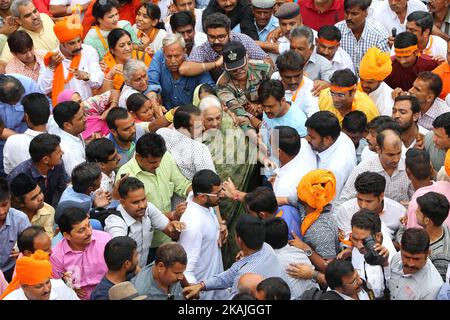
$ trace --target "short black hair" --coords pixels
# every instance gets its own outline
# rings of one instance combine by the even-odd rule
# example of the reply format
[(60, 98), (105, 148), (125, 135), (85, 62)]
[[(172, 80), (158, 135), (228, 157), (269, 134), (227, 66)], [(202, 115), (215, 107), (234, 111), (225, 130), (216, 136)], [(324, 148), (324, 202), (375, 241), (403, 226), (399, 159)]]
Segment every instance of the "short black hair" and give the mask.
[(104, 259), (109, 271), (120, 271), (123, 265), (127, 261), (132, 261), (135, 250), (137, 250), (137, 244), (135, 240), (127, 236), (119, 236), (111, 239), (106, 245), (104, 251)]
[(25, 89), (21, 82), (18, 79), (11, 75), (0, 74), (0, 102), (2, 102), (11, 105), (15, 105), (21, 98), (25, 94)]
[(0, 178), (0, 201), (2, 201), (9, 200), (11, 196), (11, 193), (9, 185), (6, 179), (1, 177)]
[(114, 154), (116, 150), (114, 143), (110, 140), (106, 138), (98, 138), (91, 141), (85, 148), (86, 158), (88, 162), (102, 162), (104, 163), (108, 162), (108, 158)]
[(60, 137), (56, 135), (47, 133), (42, 133), (33, 138), (30, 143), (29, 148), (29, 152), (32, 162), (36, 164), (40, 162), (45, 156), (49, 156), (51, 153), (55, 152), (61, 141)]
[(302, 55), (301, 55), (295, 50), (290, 50), (278, 56), (276, 60), (276, 65), (279, 72), (282, 72), (290, 70), (294, 71), (298, 71), (303, 70), (305, 64), (305, 60)]
[(440, 115), (434, 120), (432, 124), (435, 129), (442, 128), (444, 128), (447, 136), (450, 137), (450, 112), (447, 112)]
[(341, 130), (340, 126), (339, 121), (336, 116), (332, 113), (328, 111), (319, 111), (310, 116), (305, 123), (306, 127), (313, 130), (323, 138), (329, 136), (334, 140), (335, 140), (339, 137)]
[(118, 8), (119, 6), (118, 2), (115, 0), (96, 0), (92, 8), (92, 15), (95, 19), (97, 23), (99, 18), (103, 19), (106, 13), (110, 12), (113, 8)]
[(422, 213), (432, 221), (434, 226), (441, 226), (448, 216), (450, 208), (450, 204), (447, 198), (443, 194), (435, 192), (429, 192), (416, 198), (417, 203)]
[(17, 53), (22, 54), (30, 50), (34, 47), (33, 41), (30, 35), (26, 32), (22, 30), (17, 30), (9, 35), (7, 39), (7, 42), (11, 53)]
[(78, 207), (69, 207), (71, 208), (66, 208), (61, 214), (61, 215), (58, 219), (57, 223), (61, 233), (65, 232), (70, 233), (73, 228), (73, 226), (80, 223), (84, 220), (89, 217), (88, 212), (86, 212), (82, 209)]
[(155, 254), (155, 264), (162, 262), (165, 267), (171, 267), (177, 263), (179, 263), (183, 265), (187, 265), (187, 256), (186, 252), (183, 247), (179, 243), (173, 242), (165, 243), (158, 247)]
[(409, 101), (411, 106), (411, 109), (413, 114), (421, 112), (420, 111), (420, 104), (418, 100), (415, 96), (411, 95), (400, 95), (395, 98), (394, 103), (401, 101)]
[(235, 294), (231, 300), (257, 300), (252, 294), (245, 292), (241, 292), (243, 293), (237, 293), (236, 296)]
[(397, 48), (401, 49), (409, 47), (418, 44), (418, 39), (416, 35), (412, 33), (408, 32), (400, 32), (395, 38), (394, 43), (394, 47)]
[(31, 251), (29, 252), (33, 253), (35, 252), (34, 245), (34, 241), (36, 237), (44, 233), (45, 233), (45, 229), (42, 227), (37, 225), (33, 225), (33, 226), (28, 227), (21, 232), (18, 237), (17, 241), (17, 245), (20, 252), (22, 253), (26, 250)]
[(198, 195), (200, 193), (209, 193), (213, 190), (213, 186), (220, 186), (221, 184), (221, 180), (219, 176), (213, 171), (208, 169), (204, 169), (199, 171), (198, 171), (194, 176), (192, 180), (192, 190), (194, 195)]
[(330, 41), (335, 41), (340, 42), (341, 40), (341, 32), (336, 26), (332, 25), (325, 25), (320, 28), (318, 32), (318, 36), (319, 38), (323, 38)]
[(378, 133), (377, 134), (376, 139), (378, 147), (382, 150), (384, 149), (384, 143), (386, 136), (386, 132), (389, 131), (391, 132), (399, 138), (401, 142), (401, 138), (399, 130), (396, 130), (391, 128), (387, 128), (382, 130), (377, 130)]
[(133, 112), (135, 113), (139, 111), (149, 99), (147, 96), (141, 93), (137, 92), (135, 92), (128, 97), (126, 101), (126, 105), (127, 109), (129, 112)]
[(432, 169), (430, 161), (430, 157), (429, 153), (425, 150), (414, 148), (407, 149), (405, 163), (406, 168), (410, 171), (413, 176), (419, 180), (431, 179), (432, 174)]
[(375, 234), (381, 232), (381, 220), (378, 214), (370, 210), (366, 209), (361, 209), (354, 214), (351, 219), (351, 228), (355, 227), (360, 229), (367, 230), (371, 232), (371, 234)]
[(143, 157), (151, 156), (156, 158), (163, 157), (166, 151), (166, 145), (164, 140), (162, 136), (158, 134), (154, 133), (146, 133), (137, 140), (136, 147), (136, 153)]
[(128, 193), (139, 189), (145, 189), (143, 182), (138, 179), (134, 177), (128, 177), (122, 181), (119, 185), (118, 190), (120, 198), (125, 199), (128, 195)]
[(372, 194), (378, 197), (385, 191), (386, 183), (386, 179), (381, 174), (374, 172), (367, 171), (358, 175), (355, 181), (354, 185), (357, 192), (363, 194)]
[(284, 247), (288, 244), (289, 231), (286, 221), (281, 218), (272, 218), (274, 219), (265, 220), (264, 222), (266, 233), (265, 242), (270, 245), (274, 249), (280, 249)]
[(38, 93), (32, 93), (23, 97), (21, 102), (23, 106), (25, 114), (27, 115), (31, 123), (36, 126), (41, 125), (47, 124), (50, 116), (50, 104), (48, 98), (44, 94)]
[(107, 125), (110, 130), (117, 130), (117, 126), (114, 121), (128, 119), (129, 115), (130, 116), (126, 108), (112, 108), (108, 113), (106, 117), (106, 121)]
[(255, 217), (248, 215), (241, 215), (238, 219), (236, 226), (236, 235), (242, 240), (246, 247), (253, 250), (261, 249), (264, 243), (265, 239), (265, 230), (264, 223), (259, 219)]
[[(300, 136), (297, 131), (293, 128), (288, 126), (277, 126), (273, 129), (278, 131), (278, 146), (283, 152), (292, 157), (295, 156), (299, 153), (301, 146), (301, 140)], [(274, 134), (274, 130), (273, 132), (272, 134)]]
[(203, 29), (206, 34), (208, 33), (208, 29), (223, 28), (225, 28), (227, 32), (229, 32), (231, 28), (231, 20), (226, 15), (221, 13), (216, 12), (207, 16), (203, 21)]
[(274, 97), (277, 101), (281, 101), (285, 94), (285, 90), (281, 81), (279, 80), (265, 79), (267, 80), (262, 81), (258, 89), (258, 98), (260, 103), (262, 103), (268, 99), (270, 97)]
[(92, 187), (96, 181), (96, 180), (100, 178), (102, 173), (99, 165), (95, 162), (84, 162), (79, 164), (72, 170), (71, 177), (72, 186), (74, 191), (80, 193), (86, 193), (90, 187)]
[(144, 7), (146, 10), (146, 12), (147, 16), (153, 20), (158, 20), (158, 22), (155, 28), (160, 29), (164, 29), (164, 24), (161, 20), (161, 10), (159, 6), (151, 2), (146, 2), (148, 3), (143, 3), (139, 8), (140, 10), (140, 7)]
[(366, 129), (367, 123), (367, 117), (364, 112), (358, 110), (354, 110), (346, 114), (343, 119), (342, 126), (343, 129), (351, 133), (364, 133)]
[(126, 30), (122, 28), (116, 28), (112, 30), (111, 30), (108, 35), (107, 37), (107, 41), (109, 49), (114, 49), (116, 46), (119, 40), (124, 36), (128, 36), (130, 39), (131, 40), (132, 39), (130, 33)]
[(174, 32), (175, 33), (178, 28), (183, 27), (187, 25), (191, 25), (194, 29), (195, 27), (195, 19), (191, 11), (181, 11), (175, 13), (170, 16), (170, 25), (173, 33)]
[(173, 124), (175, 129), (183, 128), (188, 129), (191, 127), (190, 122), (191, 115), (200, 115), (201, 113), (200, 109), (195, 106), (192, 104), (184, 104), (186, 105), (179, 106), (175, 112), (173, 116)]
[(438, 98), (442, 92), (443, 84), (442, 80), (440, 76), (430, 71), (424, 71), (419, 73), (416, 79), (419, 80), (423, 81), (427, 83), (429, 88), (433, 93), (436, 99), (437, 98)]
[(401, 250), (413, 254), (424, 253), (428, 253), (430, 245), (430, 239), (428, 233), (422, 228), (408, 228), (403, 234), (401, 240)]
[(358, 80), (355, 74), (348, 68), (340, 70), (338, 70), (334, 72), (330, 79), (330, 84), (335, 85), (342, 87), (348, 87), (356, 85), (356, 84)]
[(374, 118), (367, 124), (367, 130), (373, 130), (378, 131), (378, 128), (383, 125), (387, 123), (396, 123), (394, 119), (390, 116), (385, 115), (381, 115)]
[(328, 286), (333, 290), (343, 286), (342, 278), (350, 275), (354, 273), (354, 268), (350, 260), (332, 260), (327, 266), (325, 272), (325, 278)]
[(291, 293), (290, 289), (288, 285), (282, 278), (278, 277), (269, 277), (260, 282), (255, 289), (259, 292), (261, 291), (265, 293), (265, 300), (291, 300)]
[(59, 128), (64, 129), (64, 123), (67, 122), (71, 122), (74, 118), (74, 117), (79, 111), (81, 107), (82, 106), (78, 103), (73, 101), (67, 101), (57, 104), (53, 110), (53, 114), (55, 122), (58, 124)]
[(278, 206), (276, 197), (272, 189), (267, 187), (258, 187), (252, 191), (247, 193), (244, 197), (244, 202), (250, 211), (261, 212), (263, 211), (266, 212), (274, 213), (278, 210)]
[(433, 27), (433, 18), (431, 14), (431, 13), (424, 11), (415, 11), (411, 13), (410, 13), (406, 18), (408, 22), (415, 22), (416, 25), (421, 28), (422, 34), (426, 29), (430, 30), (430, 34)]

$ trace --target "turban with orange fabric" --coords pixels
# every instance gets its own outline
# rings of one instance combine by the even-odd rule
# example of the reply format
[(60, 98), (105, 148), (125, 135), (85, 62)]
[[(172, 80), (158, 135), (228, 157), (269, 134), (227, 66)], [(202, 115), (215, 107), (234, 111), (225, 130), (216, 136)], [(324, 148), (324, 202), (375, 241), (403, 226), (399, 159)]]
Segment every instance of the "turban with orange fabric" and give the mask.
[(334, 175), (331, 171), (321, 169), (317, 169), (309, 172), (302, 178), (297, 188), (297, 193), (298, 199), (304, 202), (309, 206), (316, 210), (306, 216), (301, 226), (301, 232), (303, 236), (309, 228), (318, 218), (325, 206), (332, 201), (336, 193), (336, 179)]
[(444, 165), (446, 174), (450, 177), (450, 148), (446, 153)]
[(61, 43), (70, 41), (78, 37), (82, 37), (83, 33), (83, 28), (80, 21), (79, 16), (74, 14), (55, 23), (53, 27), (54, 32), (56, 36)]
[(373, 47), (368, 49), (366, 53), (362, 59), (360, 63), (360, 77), (365, 80), (373, 80), (382, 81), (390, 75), (392, 71), (392, 61), (388, 52), (383, 52), (376, 47)]
[(25, 256), (17, 260), (16, 265), (16, 273), (13, 279), (0, 298), (1, 300), (5, 297), (10, 293), (18, 288), (21, 284), (30, 285), (36, 285), (44, 282), (51, 278), (52, 274), (52, 267), (50, 262), (48, 253), (41, 250), (37, 250), (30, 256)]

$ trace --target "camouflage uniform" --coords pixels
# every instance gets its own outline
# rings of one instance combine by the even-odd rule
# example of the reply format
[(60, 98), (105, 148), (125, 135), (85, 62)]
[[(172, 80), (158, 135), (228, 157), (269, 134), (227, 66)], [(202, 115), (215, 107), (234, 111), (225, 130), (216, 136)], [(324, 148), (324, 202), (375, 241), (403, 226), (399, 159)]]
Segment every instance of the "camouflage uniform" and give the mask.
[[(230, 75), (227, 71), (224, 71), (217, 81), (217, 90), (218, 96), (222, 103), (230, 109), (237, 116), (248, 116), (248, 115), (245, 109), (246, 102), (258, 103), (258, 91), (259, 85), (263, 80), (270, 79), (273, 72), (271, 65), (261, 60), (248, 60), (248, 72), (247, 70), (248, 77), (245, 91), (236, 87), (238, 81), (233, 81)], [(241, 127), (245, 132), (253, 127), (248, 124), (241, 125)]]

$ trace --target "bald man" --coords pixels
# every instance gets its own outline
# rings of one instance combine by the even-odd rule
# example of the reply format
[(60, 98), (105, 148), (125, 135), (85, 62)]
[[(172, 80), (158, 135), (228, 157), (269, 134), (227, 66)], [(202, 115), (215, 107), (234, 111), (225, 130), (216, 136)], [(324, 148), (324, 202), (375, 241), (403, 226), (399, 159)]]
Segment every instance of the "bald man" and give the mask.
[(256, 291), (257, 286), (260, 282), (264, 280), (264, 277), (258, 274), (254, 273), (245, 273), (239, 278), (238, 287), (238, 292), (241, 293), (246, 292), (250, 294), (255, 297), (256, 297), (257, 289)]
[(409, 201), (414, 191), (413, 187), (406, 174), (405, 160), (402, 156), (402, 143), (400, 134), (397, 130), (391, 129), (386, 129), (379, 132), (377, 136), (377, 149), (378, 157), (370, 157), (362, 161), (353, 171), (349, 177), (342, 191), (339, 199), (335, 205), (337, 207), (344, 202), (356, 197), (355, 181), (359, 174), (367, 171), (376, 172), (385, 177), (386, 181), (385, 197), (389, 198), (398, 202), (404, 202)]

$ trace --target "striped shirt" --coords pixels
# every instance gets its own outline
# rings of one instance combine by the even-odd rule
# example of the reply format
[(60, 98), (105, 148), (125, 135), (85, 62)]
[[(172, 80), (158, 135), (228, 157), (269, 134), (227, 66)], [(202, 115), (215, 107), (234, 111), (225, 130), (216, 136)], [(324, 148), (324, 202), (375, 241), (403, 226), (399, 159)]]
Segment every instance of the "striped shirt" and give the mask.
[(423, 127), (429, 130), (432, 130), (433, 128), (432, 124), (435, 119), (440, 115), (444, 113), (449, 112), (450, 110), (449, 106), (446, 105), (445, 101), (439, 98), (436, 98), (431, 106), (426, 113), (422, 114), (421, 115), (418, 121), (418, 124)]
[(430, 243), (431, 253), (429, 257), (433, 264), (436, 268), (440, 274), (444, 282), (446, 281), (446, 275), (448, 267), (450, 260), (450, 230), (447, 224), (444, 223), (442, 226), (443, 228), (443, 235), (439, 239), (434, 242)]

